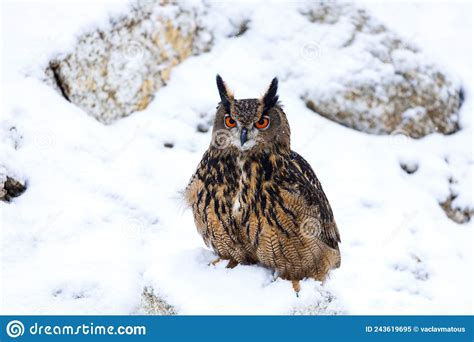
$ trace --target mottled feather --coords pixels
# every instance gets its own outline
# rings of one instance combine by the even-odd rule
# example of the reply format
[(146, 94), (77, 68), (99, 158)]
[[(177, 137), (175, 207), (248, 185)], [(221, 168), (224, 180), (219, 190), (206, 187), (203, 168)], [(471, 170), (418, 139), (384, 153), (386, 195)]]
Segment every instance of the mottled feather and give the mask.
[[(257, 263), (274, 270), (284, 279), (295, 280), (311, 277), (321, 280), (325, 278), (330, 269), (340, 267), (339, 241), (340, 237), (331, 207), (319, 181), (309, 163), (290, 148), (290, 130), (286, 116), (278, 102), (277, 88), (279, 83), (275, 77), (262, 99), (236, 100), (228, 90), (221, 77), (217, 75), (216, 79), (221, 102), (217, 110), (213, 131), (213, 137), (224, 132), (229, 139), (226, 144), (221, 145), (211, 142), (185, 192), (187, 202), (192, 209), (196, 226), (205, 243), (222, 258), (231, 260), (232, 264), (238, 263), (247, 264)], [(263, 115), (268, 115), (270, 122), (269, 128), (257, 129), (255, 124)], [(232, 128), (226, 127), (224, 119), (228, 114), (239, 124)], [(238, 139), (244, 127), (249, 133), (249, 144)]]

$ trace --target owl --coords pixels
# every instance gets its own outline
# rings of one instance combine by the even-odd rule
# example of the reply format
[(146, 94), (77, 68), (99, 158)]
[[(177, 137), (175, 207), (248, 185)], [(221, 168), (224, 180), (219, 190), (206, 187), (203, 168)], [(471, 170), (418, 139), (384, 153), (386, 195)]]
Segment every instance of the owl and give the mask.
[(236, 99), (218, 74), (216, 80), (220, 99), (215, 117), (211, 143), (185, 190), (185, 199), (193, 213), (195, 224), (206, 245), (214, 250), (219, 257), (214, 263), (223, 259), (228, 260), (228, 267), (232, 268), (239, 264), (258, 264), (273, 270), (277, 276), (291, 281), (297, 296), (300, 289), (299, 281), (307, 277), (323, 281), (330, 269), (340, 267), (340, 253), (339, 248), (340, 236), (331, 207), (319, 181), (308, 162), (290, 148), (290, 127), (277, 95), (278, 81), (275, 77), (264, 95), (257, 99)]

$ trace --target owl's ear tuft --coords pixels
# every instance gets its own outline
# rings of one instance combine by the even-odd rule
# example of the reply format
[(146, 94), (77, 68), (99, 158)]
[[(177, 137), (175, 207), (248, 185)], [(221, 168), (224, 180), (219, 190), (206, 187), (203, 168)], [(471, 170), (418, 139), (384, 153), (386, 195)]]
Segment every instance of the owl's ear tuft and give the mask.
[(222, 105), (223, 105), (227, 112), (230, 112), (230, 104), (233, 99), (233, 95), (232, 92), (230, 92), (225, 83), (219, 74), (217, 74), (216, 77), (216, 81)]
[(272, 81), (268, 89), (263, 97), (264, 112), (268, 111), (270, 109), (277, 104), (279, 97), (277, 94), (278, 88), (278, 80), (275, 76)]

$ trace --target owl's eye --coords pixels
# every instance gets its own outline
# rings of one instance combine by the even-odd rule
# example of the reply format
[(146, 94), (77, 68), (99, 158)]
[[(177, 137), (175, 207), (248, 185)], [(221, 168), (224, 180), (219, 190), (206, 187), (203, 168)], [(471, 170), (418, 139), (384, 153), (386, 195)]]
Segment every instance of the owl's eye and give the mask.
[(255, 127), (258, 129), (263, 130), (267, 128), (269, 126), (270, 120), (268, 116), (263, 116), (260, 120), (255, 123)]
[(237, 125), (236, 121), (229, 116), (230, 115), (226, 115), (224, 119), (225, 125), (229, 128), (233, 128)]

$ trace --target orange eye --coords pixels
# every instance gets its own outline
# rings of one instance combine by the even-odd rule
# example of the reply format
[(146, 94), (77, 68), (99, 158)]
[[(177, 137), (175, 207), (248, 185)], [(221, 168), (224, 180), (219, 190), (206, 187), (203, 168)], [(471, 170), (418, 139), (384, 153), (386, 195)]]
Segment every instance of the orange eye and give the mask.
[(263, 116), (260, 120), (255, 123), (255, 127), (258, 129), (262, 130), (267, 128), (269, 125), (270, 121), (268, 116)]
[(237, 124), (235, 120), (233, 119), (228, 115), (226, 115), (224, 121), (225, 121), (225, 125), (229, 128), (234, 128)]

